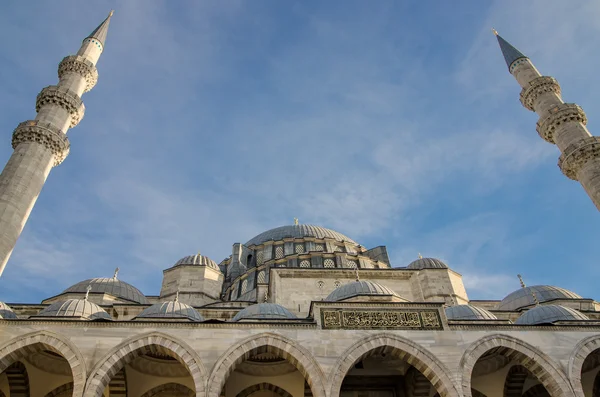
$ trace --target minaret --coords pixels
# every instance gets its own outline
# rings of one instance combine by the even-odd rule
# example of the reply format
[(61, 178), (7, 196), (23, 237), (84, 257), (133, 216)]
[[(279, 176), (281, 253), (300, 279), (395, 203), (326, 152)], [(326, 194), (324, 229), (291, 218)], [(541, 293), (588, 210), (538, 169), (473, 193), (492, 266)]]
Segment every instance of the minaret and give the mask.
[(557, 146), (561, 152), (558, 163), (561, 170), (568, 178), (579, 181), (599, 211), (600, 209), (600, 137), (592, 136), (586, 127), (587, 119), (583, 109), (574, 103), (564, 103), (561, 97), (561, 89), (557, 81), (552, 77), (541, 75), (528, 57), (523, 54), (505, 40), (494, 30), (510, 73), (513, 75), (522, 88), (520, 100), (524, 107), (538, 114), (537, 131), (541, 138)]
[(3, 271), (33, 207), (52, 168), (63, 162), (69, 152), (70, 144), (66, 134), (69, 128), (75, 127), (83, 118), (85, 108), (81, 98), (82, 94), (92, 89), (97, 82), (98, 74), (96, 64), (103, 50), (112, 13), (85, 39), (76, 55), (65, 57), (58, 66), (59, 84), (46, 87), (38, 94), (36, 101), (37, 116), (33, 119), (20, 123), (14, 131), (12, 138), (13, 153), (0, 176), (0, 276)]

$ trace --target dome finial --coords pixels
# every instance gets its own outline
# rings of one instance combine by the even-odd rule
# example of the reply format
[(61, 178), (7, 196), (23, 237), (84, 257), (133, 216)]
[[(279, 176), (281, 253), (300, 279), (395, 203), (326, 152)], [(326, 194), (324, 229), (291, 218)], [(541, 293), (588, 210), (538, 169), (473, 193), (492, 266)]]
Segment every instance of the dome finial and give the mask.
[(173, 301), (178, 302), (179, 298), (179, 288), (176, 292), (175, 300)]
[(264, 303), (267, 303), (268, 301), (268, 291), (265, 291), (264, 299)]
[(419, 253), (418, 252), (418, 257), (419, 259), (423, 259), (422, 255)]
[(519, 278), (520, 284), (522, 288), (526, 288), (526, 286), (520, 273), (519, 275), (518, 273), (517, 277)]
[(299, 221), (298, 218), (295, 217), (294, 220), (294, 225), (297, 225), (295, 226), (299, 225)]
[[(531, 294), (536, 306), (540, 305), (539, 304), (539, 301), (535, 292), (532, 288), (529, 288), (529, 291)], [(526, 288), (526, 286), (521, 275), (520, 274), (516, 275), (518, 276), (522, 288)]]
[(359, 274), (359, 267), (360, 266), (356, 265), (355, 270), (356, 280), (357, 282), (360, 281)]
[(90, 291), (92, 290), (92, 286), (90, 285), (88, 285), (86, 289), (86, 292), (85, 299), (83, 300), (87, 301), (89, 296)]
[(493, 28), (491, 28), (492, 31), (494, 35), (498, 36), (500, 34)]
[(118, 275), (119, 269), (120, 271), (119, 267), (117, 267), (114, 272), (113, 279), (115, 279), (116, 280)]
[(114, 10), (111, 10), (109, 13), (109, 17), (112, 17), (114, 13)]

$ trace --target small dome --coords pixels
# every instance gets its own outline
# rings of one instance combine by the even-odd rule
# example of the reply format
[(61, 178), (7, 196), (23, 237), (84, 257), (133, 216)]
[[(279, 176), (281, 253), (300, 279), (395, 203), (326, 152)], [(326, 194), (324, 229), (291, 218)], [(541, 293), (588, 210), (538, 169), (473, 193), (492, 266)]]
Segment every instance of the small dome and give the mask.
[(198, 254), (195, 255), (187, 256), (181, 259), (174, 264), (173, 267), (180, 266), (192, 265), (201, 266), (205, 266), (210, 267), (216, 270), (220, 271), (220, 270), (216, 262), (205, 256)]
[(528, 325), (545, 324), (550, 324), (559, 321), (580, 320), (589, 320), (589, 318), (580, 312), (574, 309), (558, 305), (540, 305), (528, 310), (515, 321), (516, 324)]
[(288, 319), (298, 319), (295, 315), (285, 308), (277, 304), (269, 303), (261, 303), (246, 307), (240, 311), (233, 317), (232, 321), (237, 321), (245, 319), (248, 320), (266, 320), (271, 319), (275, 320)]
[(358, 296), (394, 296), (400, 298), (402, 298), (392, 290), (375, 282), (360, 280), (345, 284), (337, 288), (326, 297), (325, 301), (338, 301)]
[(559, 287), (544, 285), (537, 285), (518, 289), (505, 297), (500, 303), (497, 310), (510, 311), (515, 311), (521, 308), (536, 304), (535, 303), (532, 293), (533, 290), (538, 301), (541, 303), (557, 299), (582, 299), (582, 297), (575, 293)]
[(18, 317), (17, 316), (14, 312), (9, 306), (4, 303), (0, 301), (0, 319), (15, 319)]
[(90, 293), (104, 293), (112, 295), (118, 298), (142, 304), (148, 304), (148, 301), (142, 292), (133, 286), (114, 277), (110, 278), (95, 278), (82, 281), (64, 290), (63, 293), (77, 293), (86, 294), (88, 286), (91, 286)]
[(359, 245), (355, 241), (344, 235), (333, 230), (318, 226), (308, 225), (290, 225), (286, 226), (283, 226), (266, 231), (254, 237), (245, 244), (248, 247), (252, 245), (259, 245), (268, 241), (279, 241), (285, 238), (295, 238), (312, 237), (320, 239), (330, 238), (340, 242), (344, 241), (355, 245)]
[(191, 306), (176, 300), (176, 301), (159, 302), (147, 308), (140, 313), (136, 318), (162, 318), (166, 319), (173, 318), (186, 318), (192, 321), (198, 321), (196, 322), (204, 321), (204, 318)]
[(454, 306), (446, 307), (445, 312), (448, 320), (497, 320), (496, 316), (487, 310), (479, 307), (468, 305), (458, 305)]
[(36, 315), (30, 317), (65, 317), (80, 318), (90, 320), (95, 320), (99, 319), (112, 320), (111, 316), (103, 309), (99, 306), (85, 299), (68, 299), (70, 300), (55, 302), (45, 308)]
[(407, 267), (409, 269), (415, 269), (419, 270), (424, 269), (447, 269), (448, 267), (444, 262), (438, 259), (434, 258), (420, 258), (410, 263)]

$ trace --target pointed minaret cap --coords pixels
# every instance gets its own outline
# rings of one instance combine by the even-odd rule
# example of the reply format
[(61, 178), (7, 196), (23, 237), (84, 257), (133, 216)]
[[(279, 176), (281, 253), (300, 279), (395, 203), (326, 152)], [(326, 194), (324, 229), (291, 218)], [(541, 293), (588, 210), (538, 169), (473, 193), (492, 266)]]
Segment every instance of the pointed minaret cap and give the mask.
[(517, 60), (523, 58), (529, 58), (526, 56), (500, 36), (496, 30), (492, 28), (492, 31), (496, 36), (501, 50), (508, 68), (510, 71), (510, 66)]
[(86, 37), (86, 39), (91, 38), (93, 38), (97, 40), (104, 46), (106, 39), (110, 21), (111, 18), (114, 13), (114, 10), (111, 10), (108, 16), (91, 34)]

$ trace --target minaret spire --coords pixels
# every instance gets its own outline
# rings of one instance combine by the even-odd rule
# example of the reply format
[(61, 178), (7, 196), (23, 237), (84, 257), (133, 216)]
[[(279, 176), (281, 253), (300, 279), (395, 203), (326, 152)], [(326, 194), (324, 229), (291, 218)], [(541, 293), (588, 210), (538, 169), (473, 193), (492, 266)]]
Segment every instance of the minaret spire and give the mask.
[(579, 181), (598, 210), (600, 210), (600, 137), (592, 136), (586, 127), (587, 118), (581, 107), (572, 103), (564, 103), (561, 97), (561, 89), (559, 84), (553, 77), (541, 75), (529, 58), (524, 55), (500, 36), (494, 29), (503, 55), (511, 73), (522, 88), (520, 98), (522, 105), (526, 108), (538, 114), (539, 118), (536, 127), (538, 133), (542, 139), (557, 146), (561, 152), (558, 165), (564, 175), (573, 180)]
[(103, 50), (112, 11), (93, 33), (85, 39), (76, 55), (68, 56), (61, 61), (58, 68), (59, 83), (44, 88), (37, 96), (36, 105), (37, 116), (33, 119), (20, 123), (13, 132), (12, 145), (14, 152), (0, 175), (0, 276), (3, 271), (34, 205), (52, 168), (62, 163), (69, 153), (70, 144), (66, 134), (69, 129), (78, 125), (84, 115), (85, 107), (81, 99), (82, 94), (90, 90), (95, 86), (98, 76), (96, 64)]

